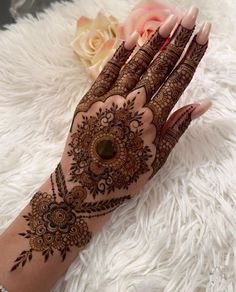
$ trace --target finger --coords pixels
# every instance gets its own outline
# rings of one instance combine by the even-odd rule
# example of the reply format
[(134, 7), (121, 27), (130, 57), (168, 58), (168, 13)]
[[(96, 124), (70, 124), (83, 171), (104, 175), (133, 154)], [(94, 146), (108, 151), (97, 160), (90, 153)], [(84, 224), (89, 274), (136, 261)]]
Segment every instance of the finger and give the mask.
[(153, 175), (162, 167), (171, 151), (189, 126), (192, 120), (196, 119), (202, 115), (211, 107), (212, 103), (211, 101), (206, 101), (199, 104), (195, 103), (193, 104), (187, 105), (181, 108), (173, 113), (168, 120), (164, 125), (161, 131), (161, 137), (159, 142), (157, 148), (156, 156), (152, 166), (153, 168)]
[(90, 90), (92, 95), (98, 96), (102, 96), (103, 95), (108, 91), (115, 81), (122, 67), (126, 62), (132, 53), (137, 41), (139, 34), (135, 31), (131, 36), (131, 37), (121, 44), (119, 48), (116, 51), (111, 59), (105, 66), (97, 78)]
[(176, 23), (176, 17), (172, 14), (153, 35), (147, 43), (141, 47), (138, 51), (133, 57), (124, 67), (121, 71), (117, 80), (111, 90), (108, 94), (119, 94), (125, 96), (131, 89), (135, 87), (136, 83), (139, 81), (140, 77), (147, 68), (153, 58), (161, 47), (162, 47), (170, 33), (174, 27)]
[(138, 33), (134, 32), (129, 39), (122, 43), (116, 51), (111, 59), (105, 66), (90, 89), (81, 100), (77, 107), (75, 111), (70, 130), (71, 132), (73, 126), (74, 120), (78, 112), (82, 111), (86, 112), (94, 102), (99, 101), (104, 101), (106, 98), (105, 94), (110, 88), (115, 81), (119, 73), (121, 68), (125, 63), (132, 53), (137, 41)]
[(198, 13), (198, 8), (192, 6), (185, 15), (182, 20), (175, 32), (170, 42), (166, 48), (162, 51), (152, 63), (142, 77), (136, 86), (137, 88), (144, 87), (146, 92), (147, 100), (148, 102), (153, 95), (158, 89), (173, 69), (183, 52), (193, 32), (195, 25), (196, 20)]
[(211, 23), (205, 23), (200, 30), (191, 43), (185, 55), (179, 65), (174, 70), (151, 101), (147, 105), (153, 112), (153, 122), (157, 128), (157, 133), (159, 132), (166, 120), (170, 112), (184, 91), (187, 86), (190, 82), (199, 63), (203, 56), (207, 48), (208, 44), (208, 39), (211, 27)]

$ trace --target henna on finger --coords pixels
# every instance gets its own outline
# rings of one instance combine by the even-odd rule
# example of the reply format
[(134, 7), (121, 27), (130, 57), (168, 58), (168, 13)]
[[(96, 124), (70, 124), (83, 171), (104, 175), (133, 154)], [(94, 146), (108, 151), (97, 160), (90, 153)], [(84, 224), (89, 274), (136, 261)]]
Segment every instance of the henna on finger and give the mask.
[(139, 50), (133, 57), (125, 66), (122, 70), (116, 82), (112, 88), (108, 95), (119, 94), (125, 96), (130, 90), (134, 88), (140, 77), (147, 68), (150, 63), (157, 52), (161, 47), (164, 43), (166, 39), (160, 36), (159, 32), (156, 31), (150, 41), (142, 47)]
[(97, 101), (104, 101), (106, 98), (105, 94), (110, 88), (117, 78), (119, 74), (121, 68), (129, 58), (133, 51), (135, 46), (132, 48), (126, 48), (125, 43), (126, 42), (122, 42), (118, 49), (116, 51), (111, 59), (105, 66), (101, 73), (99, 75), (89, 91), (85, 95), (80, 102), (76, 108), (72, 122), (70, 132), (72, 129), (74, 120), (78, 112), (83, 111), (87, 111), (92, 104)]
[[(192, 104), (194, 105), (185, 106), (186, 109), (183, 108), (174, 113), (173, 116), (177, 114), (178, 111), (182, 111), (182, 113), (176, 120), (176, 121), (169, 126), (162, 132), (157, 148), (158, 148), (156, 154), (155, 158), (152, 165), (153, 169), (153, 173), (152, 176), (154, 176), (157, 172), (164, 164), (168, 157), (171, 151), (174, 147), (178, 141), (179, 139), (184, 133), (189, 126), (192, 120), (191, 116), (193, 112), (196, 108), (198, 104)], [(165, 123), (168, 124), (168, 122)]]
[(191, 36), (194, 29), (189, 29), (185, 28), (181, 25), (179, 25), (173, 38), (173, 39), (166, 48), (162, 51), (152, 63), (149, 67), (136, 86), (138, 88), (143, 86), (146, 92), (147, 102), (150, 100), (153, 95), (158, 89), (173, 69), (182, 54), (183, 51)]
[(157, 94), (147, 105), (153, 112), (153, 123), (156, 125), (158, 133), (159, 132), (166, 120), (170, 112), (190, 82), (200, 61), (202, 58), (208, 46), (208, 42), (202, 45), (196, 42), (196, 35), (190, 45), (190, 46), (181, 62), (177, 67), (172, 73), (160, 89)]
[(165, 48), (157, 57), (152, 63), (144, 74), (141, 79), (137, 85), (137, 87), (144, 86), (146, 91), (147, 99), (147, 103), (153, 95), (159, 88), (171, 72), (177, 63), (181, 56), (193, 32), (195, 25), (196, 20), (198, 13), (198, 8), (193, 6), (186, 12), (186, 13), (182, 19), (181, 22), (175, 30), (173, 35), (169, 43)]
[(154, 57), (164, 44), (168, 36), (174, 27), (176, 23), (176, 19), (172, 14), (164, 23), (160, 28), (155, 31), (155, 32), (145, 45), (144, 44), (132, 58), (124, 67), (121, 72), (117, 80), (113, 86), (111, 90), (107, 95), (120, 94), (118, 95), (126, 96), (130, 90), (132, 90), (135, 86), (144, 72), (145, 72)]

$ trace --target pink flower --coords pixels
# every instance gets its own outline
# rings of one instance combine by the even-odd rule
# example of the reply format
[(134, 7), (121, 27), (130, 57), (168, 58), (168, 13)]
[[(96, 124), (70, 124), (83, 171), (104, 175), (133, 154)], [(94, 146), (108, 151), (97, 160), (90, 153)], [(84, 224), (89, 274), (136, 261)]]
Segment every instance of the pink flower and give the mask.
[(160, 1), (156, 0), (147, 0), (139, 3), (131, 12), (123, 24), (120, 28), (120, 32), (123, 39), (127, 39), (134, 31), (138, 32), (140, 36), (137, 43), (141, 46), (147, 41), (154, 32), (171, 13), (177, 16), (179, 21), (183, 16), (180, 10), (176, 7), (168, 3), (164, 3)]

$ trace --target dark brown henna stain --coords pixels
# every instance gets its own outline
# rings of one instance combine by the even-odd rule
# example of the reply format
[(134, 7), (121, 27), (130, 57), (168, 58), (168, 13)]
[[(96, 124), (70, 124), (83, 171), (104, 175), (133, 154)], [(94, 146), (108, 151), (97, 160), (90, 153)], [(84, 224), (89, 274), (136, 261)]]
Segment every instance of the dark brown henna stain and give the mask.
[(158, 29), (146, 44), (141, 47), (138, 51), (132, 58), (124, 67), (121, 72), (120, 75), (110, 91), (107, 94), (107, 96), (118, 94), (124, 96), (126, 96), (130, 90), (134, 88), (141, 76), (143, 74), (158, 51), (163, 45), (165, 43), (166, 39), (160, 36)]
[(195, 70), (199, 62), (200, 62), (206, 51), (208, 46), (208, 41), (206, 44), (202, 45), (197, 43), (196, 40), (196, 36), (195, 36), (186, 54), (186, 57), (184, 61), (183, 59), (183, 64), (190, 66)]
[[(58, 195), (61, 197), (64, 197), (68, 192), (65, 180), (64, 173), (63, 175), (61, 164), (57, 164), (59, 165), (56, 167), (55, 173), (56, 179), (56, 183), (58, 191)], [(53, 183), (52, 181), (52, 185), (53, 187)]]
[(143, 86), (146, 90), (147, 102), (150, 100), (153, 95), (158, 89), (171, 72), (178, 61), (182, 53), (192, 34), (194, 29), (189, 30), (180, 25), (179, 25), (171, 41), (168, 45), (157, 57), (150, 66), (137, 85), (136, 88)]
[[(192, 42), (184, 58), (181, 62), (171, 74), (167, 80), (164, 84), (160, 89), (155, 97), (151, 100), (147, 106), (152, 110), (153, 114), (153, 122), (156, 126), (157, 130), (157, 137), (158, 137), (161, 128), (165, 122), (171, 110), (174, 106), (192, 79), (198, 64), (203, 56), (207, 48), (208, 44), (202, 45), (196, 43), (196, 36)], [(156, 145), (159, 142), (156, 138)]]
[[(68, 155), (72, 157), (73, 161), (70, 171), (70, 181), (80, 184), (95, 197), (99, 194), (109, 193), (118, 189), (127, 189), (134, 182), (136, 182), (141, 175), (149, 171), (148, 161), (151, 156), (151, 152), (149, 147), (145, 146), (141, 136), (143, 131), (142, 124), (142, 113), (133, 111), (135, 97), (133, 100), (127, 100), (120, 109), (114, 102), (110, 108), (104, 109), (99, 109), (95, 116), (83, 116), (83, 120), (81, 124), (77, 126), (76, 132), (70, 136), (72, 140), (70, 141)], [(104, 157), (102, 153), (105, 153), (102, 147), (106, 147), (106, 154), (110, 157)]]
[(183, 133), (184, 133), (190, 124), (192, 120), (191, 119), (191, 115), (195, 108), (194, 106), (189, 106), (176, 121), (172, 126), (168, 128), (166, 132), (164, 134), (164, 139), (161, 139), (161, 144), (157, 146), (157, 150), (155, 160), (154, 160), (152, 165), (153, 169), (153, 173), (151, 177), (153, 177), (157, 172), (164, 164), (168, 157), (171, 151), (174, 147)]
[(133, 52), (134, 48), (130, 50), (127, 50), (124, 45), (126, 43), (122, 42), (122, 43), (115, 53), (111, 59), (105, 66), (101, 73), (99, 75), (89, 91), (82, 99), (78, 105), (75, 111), (70, 131), (71, 131), (73, 126), (74, 120), (78, 112), (82, 111), (86, 112), (95, 101), (105, 101), (105, 94), (110, 88), (117, 78), (119, 74), (121, 68), (125, 63)]
[[(30, 203), (32, 209), (28, 214), (23, 216), (27, 222), (29, 229), (18, 234), (29, 240), (30, 249), (22, 251), (15, 261), (11, 271), (16, 270), (19, 266), (23, 267), (26, 263), (31, 261), (33, 257), (33, 252), (40, 252), (44, 258), (46, 263), (50, 256), (53, 256), (55, 251), (59, 251), (63, 262), (67, 254), (73, 246), (81, 248), (88, 244), (93, 234), (89, 230), (88, 225), (86, 220), (95, 217), (103, 216), (113, 211), (132, 196), (126, 196), (93, 202), (85, 202), (87, 195), (86, 190), (81, 186), (74, 186), (71, 191), (67, 191), (64, 175), (60, 163), (55, 173), (58, 195), (63, 199), (57, 202), (55, 196), (47, 193), (37, 192), (32, 199)], [(52, 189), (54, 189), (54, 183), (52, 183)], [(51, 175), (51, 182), (53, 182), (53, 178)]]

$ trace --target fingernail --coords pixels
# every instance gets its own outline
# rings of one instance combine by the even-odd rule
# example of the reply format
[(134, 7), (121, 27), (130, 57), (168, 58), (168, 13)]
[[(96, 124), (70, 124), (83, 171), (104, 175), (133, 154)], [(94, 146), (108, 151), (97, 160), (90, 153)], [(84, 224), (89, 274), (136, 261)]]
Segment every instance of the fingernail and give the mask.
[(206, 112), (212, 105), (212, 101), (208, 100), (205, 101), (198, 105), (192, 113), (191, 115), (191, 119), (193, 120), (198, 118)]
[(163, 38), (167, 38), (168, 37), (170, 33), (173, 29), (177, 21), (177, 17), (175, 15), (171, 14), (160, 27), (159, 32), (159, 33)]
[(199, 44), (203, 45), (207, 43), (211, 29), (211, 23), (207, 22), (205, 22), (201, 27), (198, 33), (197, 32), (196, 42)]
[(125, 42), (124, 47), (128, 50), (130, 50), (134, 48), (137, 42), (139, 35), (140, 34), (136, 31), (134, 31), (131, 35)]
[(193, 6), (186, 12), (186, 13), (183, 18), (181, 22), (181, 25), (186, 28), (189, 29), (193, 29), (195, 25), (196, 20), (199, 10), (197, 7)]

